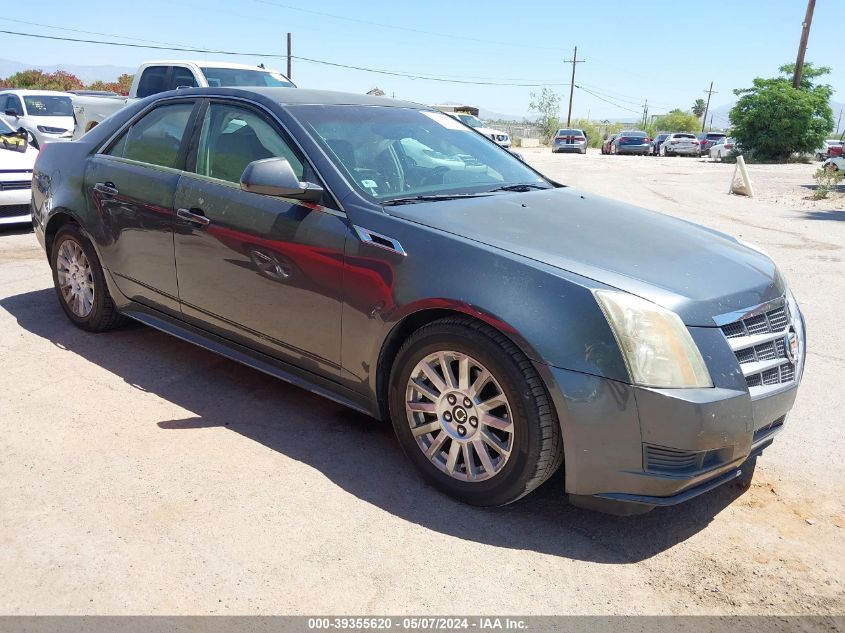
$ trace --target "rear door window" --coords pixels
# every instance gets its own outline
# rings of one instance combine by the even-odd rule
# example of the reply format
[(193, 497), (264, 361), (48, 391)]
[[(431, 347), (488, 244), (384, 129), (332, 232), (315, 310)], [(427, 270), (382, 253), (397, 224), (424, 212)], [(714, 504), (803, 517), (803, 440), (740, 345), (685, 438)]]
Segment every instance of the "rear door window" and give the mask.
[(173, 90), (182, 87), (197, 87), (197, 83), (193, 73), (187, 68), (178, 66), (174, 66), (172, 70), (172, 76), (167, 89)]
[(177, 168), (177, 160), (185, 131), (194, 105), (193, 101), (164, 105), (153, 110), (132, 125), (106, 153), (110, 155), (153, 165), (172, 168)]
[(167, 78), (169, 70), (169, 66), (150, 66), (143, 71), (139, 82), (136, 97), (141, 98), (167, 91), (168, 87)]

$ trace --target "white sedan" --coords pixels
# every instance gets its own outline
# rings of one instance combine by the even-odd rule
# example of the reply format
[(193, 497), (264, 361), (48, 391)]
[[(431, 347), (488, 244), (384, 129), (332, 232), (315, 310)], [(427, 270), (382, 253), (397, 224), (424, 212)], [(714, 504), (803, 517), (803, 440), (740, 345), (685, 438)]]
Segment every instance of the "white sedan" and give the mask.
[(715, 161), (722, 161), (727, 156), (731, 154), (736, 148), (735, 142), (733, 138), (726, 138), (709, 149), (709, 156)]
[[(34, 163), (39, 151), (29, 145), (19, 145), (15, 142), (17, 133), (0, 120), (0, 226), (15, 224), (29, 224), (31, 220), (30, 211), (31, 191)], [(25, 151), (20, 151), (20, 147), (25, 147)]]

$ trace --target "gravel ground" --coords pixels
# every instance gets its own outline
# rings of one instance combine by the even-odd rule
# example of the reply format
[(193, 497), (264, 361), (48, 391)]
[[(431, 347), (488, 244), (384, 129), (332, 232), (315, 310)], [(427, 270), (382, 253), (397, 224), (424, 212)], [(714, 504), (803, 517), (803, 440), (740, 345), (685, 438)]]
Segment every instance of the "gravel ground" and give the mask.
[(845, 609), (845, 479), (843, 475), (845, 372), (841, 303), (845, 295), (845, 195), (818, 202), (806, 200), (814, 165), (750, 166), (757, 199), (726, 195), (733, 167), (694, 159), (564, 155), (526, 148), (526, 160), (560, 182), (699, 222), (759, 244), (780, 263), (806, 313), (810, 338), (805, 381), (786, 429), (759, 460), (753, 481), (735, 482), (686, 504), (635, 518), (610, 517), (568, 506), (558, 477), (518, 504), (488, 511), (460, 505), (426, 487), (407, 464), (387, 426), (140, 325), (104, 335), (90, 335), (72, 327), (57, 306), (46, 261), (30, 232), (0, 233), (0, 488), (0, 614), (404, 614), (670, 614), (841, 614)]

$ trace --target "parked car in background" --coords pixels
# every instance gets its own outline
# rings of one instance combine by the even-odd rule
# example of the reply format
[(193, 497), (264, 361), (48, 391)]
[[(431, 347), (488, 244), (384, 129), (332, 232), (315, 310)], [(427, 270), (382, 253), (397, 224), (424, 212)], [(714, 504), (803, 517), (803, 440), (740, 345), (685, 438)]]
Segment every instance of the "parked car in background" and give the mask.
[(0, 120), (0, 226), (31, 223), (30, 207), (33, 167), (39, 152), (26, 141), (22, 134)]
[[(277, 88), (230, 89), (204, 88), (172, 91), (129, 106), (76, 142), (56, 144), (38, 157), (33, 178), (33, 225), (52, 272), (57, 300), (70, 322), (87, 331), (108, 331), (128, 316), (380, 419), (390, 419), (407, 458), (433, 486), (465, 502), (484, 506), (508, 504), (531, 492), (564, 464), (560, 487), (574, 504), (630, 512), (677, 504), (735, 479), (786, 425), (801, 380), (806, 350), (803, 315), (776, 264), (762, 251), (714, 230), (555, 183), (444, 113), (416, 104), (365, 95)], [(426, 168), (407, 159), (404, 148), (437, 152), (448, 160)]]
[(41, 90), (6, 89), (0, 91), (0, 119), (14, 130), (24, 128), (29, 134), (29, 142), (37, 149), (50, 142), (71, 140), (74, 126), (74, 120), (71, 93)]
[(663, 142), (660, 152), (661, 156), (675, 156), (679, 155), (700, 156), (701, 152), (699, 141), (693, 133), (671, 133)]
[(474, 129), (478, 132), (489, 138), (504, 148), (510, 148), (512, 144), (509, 134), (501, 130), (488, 127), (476, 116), (472, 114), (464, 112), (447, 112), (448, 115), (459, 120), (466, 125)]
[(821, 167), (827, 170), (834, 171), (845, 172), (845, 156), (837, 156), (826, 159), (823, 163)]
[(580, 129), (563, 128), (558, 130), (553, 140), (552, 149), (552, 153), (565, 152), (577, 152), (581, 154), (587, 154), (588, 138), (584, 131)]
[(736, 145), (734, 139), (730, 137), (726, 137), (723, 141), (715, 145), (711, 146), (708, 153), (710, 158), (716, 161), (722, 161), (727, 156), (736, 150)]
[(845, 141), (836, 139), (828, 139), (823, 142), (823, 146), (815, 152), (815, 159), (822, 161), (833, 156), (840, 156), (843, 152), (843, 147), (845, 147)]
[(128, 97), (109, 95), (93, 95), (88, 92), (73, 97), (75, 125), (72, 138), (79, 138), (103, 120), (135, 100), (178, 88), (199, 87), (241, 87), (254, 86), (277, 87), (296, 87), (289, 79), (277, 70), (251, 65), (213, 61), (162, 60), (146, 62), (135, 73)]
[(698, 134), (696, 138), (699, 142), (700, 151), (702, 155), (707, 155), (711, 147), (721, 142), (726, 138), (726, 134), (721, 132), (708, 132)]
[(650, 149), (650, 142), (651, 140), (646, 132), (634, 130), (627, 130), (619, 132), (610, 144), (609, 151), (612, 154), (624, 154), (647, 155)]
[(606, 138), (603, 142), (601, 148), (601, 154), (610, 154), (610, 147), (617, 135), (613, 134)]
[(660, 148), (662, 144), (669, 135), (671, 133), (667, 133), (659, 133), (652, 139), (650, 143), (649, 154), (653, 156), (658, 156), (660, 153)]

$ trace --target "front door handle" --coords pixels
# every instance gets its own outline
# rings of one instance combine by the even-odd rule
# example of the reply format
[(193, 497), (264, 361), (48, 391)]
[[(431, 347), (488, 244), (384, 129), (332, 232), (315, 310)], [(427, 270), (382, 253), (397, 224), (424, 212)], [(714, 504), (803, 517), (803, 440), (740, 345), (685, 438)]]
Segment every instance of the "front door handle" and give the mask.
[(184, 208), (179, 208), (177, 211), (177, 216), (181, 219), (197, 224), (204, 227), (210, 224), (210, 220), (202, 214), (202, 211), (198, 209), (191, 210)]
[(112, 182), (98, 182), (93, 186), (94, 190), (106, 196), (113, 197), (118, 195), (119, 191)]

